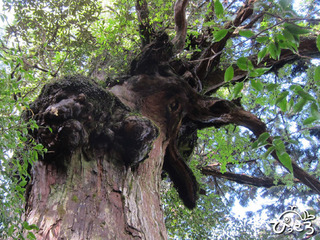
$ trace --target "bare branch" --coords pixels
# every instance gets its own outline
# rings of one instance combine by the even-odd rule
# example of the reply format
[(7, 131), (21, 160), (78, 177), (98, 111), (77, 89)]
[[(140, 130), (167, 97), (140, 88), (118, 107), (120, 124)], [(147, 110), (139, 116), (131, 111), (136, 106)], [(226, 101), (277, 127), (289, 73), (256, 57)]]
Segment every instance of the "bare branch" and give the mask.
[[(240, 184), (245, 184), (254, 186), (259, 187), (263, 187), (268, 188), (279, 185), (286, 185), (280, 180), (277, 184), (273, 183), (276, 181), (272, 178), (268, 177), (255, 177), (244, 174), (238, 174), (230, 172), (221, 173), (220, 170), (217, 169), (212, 166), (206, 166), (201, 168), (202, 175), (203, 174), (209, 176), (217, 177), (236, 182)], [(299, 180), (295, 179), (294, 182), (299, 182)]]
[(187, 31), (186, 9), (188, 2), (188, 0), (177, 0), (175, 4), (174, 11), (175, 27), (176, 31), (176, 35), (172, 42), (174, 45), (175, 51), (178, 52), (182, 51), (184, 47)]

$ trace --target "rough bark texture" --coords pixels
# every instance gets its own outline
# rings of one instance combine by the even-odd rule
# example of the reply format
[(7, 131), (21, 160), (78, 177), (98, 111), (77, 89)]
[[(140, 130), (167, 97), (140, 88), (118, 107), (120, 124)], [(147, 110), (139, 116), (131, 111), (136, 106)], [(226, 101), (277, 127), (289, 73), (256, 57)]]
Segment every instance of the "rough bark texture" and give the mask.
[(46, 87), (28, 113), (28, 117), (34, 117), (38, 122), (40, 126), (39, 130), (32, 133), (35, 138), (42, 142), (48, 149), (48, 153), (38, 162), (33, 167), (32, 176), (27, 197), (26, 216), (28, 223), (39, 225), (39, 232), (35, 235), (40, 239), (166, 239), (166, 232), (160, 203), (159, 190), (163, 160), (167, 143), (165, 135), (160, 132), (153, 122), (137, 113), (133, 113), (126, 107), (112, 94), (105, 91), (81, 76), (75, 76), (58, 81)]

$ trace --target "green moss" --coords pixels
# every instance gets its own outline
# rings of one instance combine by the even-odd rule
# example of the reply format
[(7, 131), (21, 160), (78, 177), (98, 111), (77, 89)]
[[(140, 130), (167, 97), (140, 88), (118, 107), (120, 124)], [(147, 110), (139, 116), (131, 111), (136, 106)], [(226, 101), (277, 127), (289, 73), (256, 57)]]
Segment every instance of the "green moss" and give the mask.
[(64, 218), (63, 217), (66, 213), (66, 211), (61, 203), (59, 206), (58, 204), (57, 210), (60, 218)]
[(72, 201), (76, 202), (77, 204), (79, 201), (79, 200), (77, 196), (75, 195), (72, 196)]
[(133, 180), (132, 178), (129, 184), (129, 191), (130, 193), (133, 187)]

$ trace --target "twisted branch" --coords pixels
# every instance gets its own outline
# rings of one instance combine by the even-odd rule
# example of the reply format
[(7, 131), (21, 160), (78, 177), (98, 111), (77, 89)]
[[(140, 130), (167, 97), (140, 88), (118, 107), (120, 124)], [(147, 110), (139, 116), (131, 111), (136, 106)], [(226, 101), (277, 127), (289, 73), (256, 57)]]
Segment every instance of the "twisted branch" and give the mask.
[(172, 42), (175, 48), (175, 52), (181, 52), (184, 48), (187, 31), (186, 9), (188, 2), (188, 0), (177, 0), (175, 4), (174, 11), (174, 17), (175, 23), (176, 35)]

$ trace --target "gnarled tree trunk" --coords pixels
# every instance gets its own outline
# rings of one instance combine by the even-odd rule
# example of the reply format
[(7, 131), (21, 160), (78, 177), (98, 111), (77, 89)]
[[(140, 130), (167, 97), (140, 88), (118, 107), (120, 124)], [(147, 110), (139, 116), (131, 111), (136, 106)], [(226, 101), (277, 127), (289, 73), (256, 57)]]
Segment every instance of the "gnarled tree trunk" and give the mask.
[(36, 235), (39, 239), (166, 239), (166, 232), (159, 194), (159, 187), (165, 150), (168, 143), (167, 135), (147, 118), (127, 108), (112, 94), (100, 88), (89, 80), (80, 76), (75, 76), (58, 81), (45, 87), (41, 94), (28, 113), (28, 117), (34, 117), (41, 127), (31, 134), (47, 148), (49, 152), (33, 166), (32, 177), (27, 196), (26, 217), (29, 224), (35, 224), (40, 228)]
[[(43, 144), (48, 150), (41, 160), (34, 165), (31, 173), (32, 179), (29, 184), (27, 194), (26, 221), (39, 227), (36, 236), (40, 239), (167, 239), (159, 193), (162, 168), (168, 173), (186, 207), (191, 209), (195, 207), (199, 189), (195, 178), (186, 161), (190, 155), (195, 144), (197, 130), (211, 126), (220, 127), (229, 124), (235, 124), (248, 128), (258, 137), (267, 131), (266, 124), (252, 114), (244, 110), (237, 99), (231, 101), (214, 98), (208, 96), (224, 84), (224, 73), (218, 67), (221, 53), (236, 27), (252, 15), (255, 0), (247, 0), (239, 10), (235, 19), (226, 24), (227, 34), (221, 41), (212, 43), (201, 54), (199, 62), (185, 65), (171, 57), (183, 49), (186, 32), (186, 10), (187, 0), (176, 0), (175, 9), (176, 37), (170, 43), (168, 35), (164, 33), (154, 36), (155, 40), (151, 42), (151, 25), (147, 23), (147, 5), (145, 1), (139, 2), (137, 6), (144, 46), (140, 54), (131, 64), (130, 77), (115, 84), (109, 83), (109, 91), (101, 88), (90, 80), (81, 76), (67, 77), (46, 86), (25, 117), (35, 119), (40, 127), (31, 134), (35, 140)], [(320, 182), (293, 162), (292, 167), (295, 178), (319, 194)], [(235, 71), (234, 82), (243, 81), (247, 74), (243, 71)], [(271, 146), (273, 140), (270, 136), (266, 148)], [(281, 163), (275, 151), (270, 154)]]

